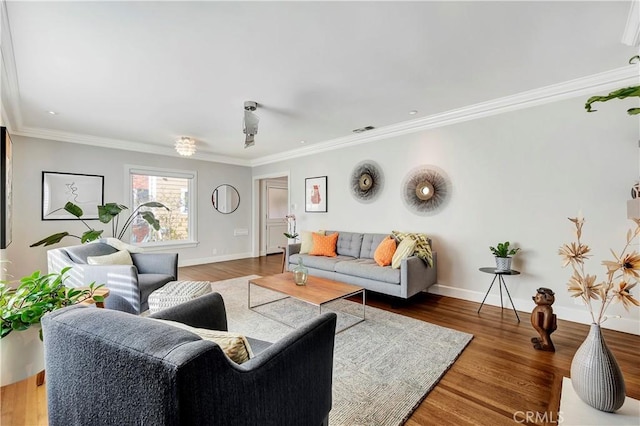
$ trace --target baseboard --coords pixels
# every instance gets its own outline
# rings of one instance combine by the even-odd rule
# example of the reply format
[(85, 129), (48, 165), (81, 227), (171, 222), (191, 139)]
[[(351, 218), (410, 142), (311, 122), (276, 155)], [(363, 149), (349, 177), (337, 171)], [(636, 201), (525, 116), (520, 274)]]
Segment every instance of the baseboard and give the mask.
[(186, 266), (192, 266), (211, 263), (215, 263), (219, 262), (249, 258), (253, 257), (249, 251), (244, 253), (237, 253), (221, 255), (211, 257), (179, 260), (179, 267)]
[[(636, 335), (640, 335), (640, 320), (638, 317), (638, 310), (634, 309), (627, 314), (632, 318), (627, 317), (617, 318), (611, 317), (600, 325), (604, 328), (624, 332)], [(435, 284), (428, 289), (429, 293), (481, 303), (486, 293), (443, 285)], [(580, 307), (572, 308), (564, 306), (558, 306), (554, 305), (553, 310), (559, 319), (586, 324), (593, 323), (586, 307)], [(530, 313), (535, 306), (531, 299), (521, 299), (513, 298), (513, 302), (517, 311), (521, 312)], [(493, 291), (488, 295), (484, 303), (493, 306), (500, 306), (500, 298), (498, 293)], [(511, 307), (507, 295), (503, 292), (503, 306), (511, 311)], [(528, 323), (530, 318), (520, 315), (522, 322)]]

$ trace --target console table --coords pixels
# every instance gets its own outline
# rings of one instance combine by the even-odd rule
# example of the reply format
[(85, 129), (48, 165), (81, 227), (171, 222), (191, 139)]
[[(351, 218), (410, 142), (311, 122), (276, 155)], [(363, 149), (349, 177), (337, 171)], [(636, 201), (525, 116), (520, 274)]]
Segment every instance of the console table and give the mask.
[(478, 269), (485, 273), (494, 274), (494, 277), (489, 288), (486, 293), (484, 298), (477, 312), (479, 314), (490, 291), (496, 280), (498, 278), (500, 293), (500, 301), (501, 309), (504, 309), (502, 291), (502, 287), (504, 287), (510, 301), (518, 322), (520, 322), (519, 317), (514, 305), (503, 277), (506, 275), (518, 275), (521, 273), (519, 271), (513, 270), (504, 271), (498, 270), (494, 267), (482, 267)]

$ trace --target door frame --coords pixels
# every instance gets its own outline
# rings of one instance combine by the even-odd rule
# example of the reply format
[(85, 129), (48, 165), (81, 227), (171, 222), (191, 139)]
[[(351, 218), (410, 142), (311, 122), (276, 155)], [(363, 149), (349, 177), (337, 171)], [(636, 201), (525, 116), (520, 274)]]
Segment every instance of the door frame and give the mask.
[(291, 190), (290, 171), (284, 171), (280, 172), (275, 172), (262, 175), (252, 176), (252, 215), (251, 228), (252, 230), (251, 257), (259, 257), (260, 253), (260, 234), (262, 231), (260, 225), (260, 185), (262, 180), (267, 179), (286, 177), (288, 184), (288, 193), (287, 198), (288, 206), (287, 210), (290, 214), (291, 204)]

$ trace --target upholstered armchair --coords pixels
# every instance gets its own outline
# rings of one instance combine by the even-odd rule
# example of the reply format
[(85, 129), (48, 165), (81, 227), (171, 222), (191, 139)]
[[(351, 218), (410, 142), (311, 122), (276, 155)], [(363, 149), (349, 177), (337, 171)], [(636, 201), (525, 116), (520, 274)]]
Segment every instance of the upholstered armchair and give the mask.
[(59, 272), (65, 267), (73, 267), (68, 273), (65, 285), (73, 287), (86, 286), (93, 282), (104, 284), (110, 290), (110, 294), (105, 301), (105, 307), (130, 313), (139, 314), (148, 309), (148, 297), (155, 290), (172, 281), (177, 280), (178, 260), (178, 253), (130, 253), (133, 265), (89, 265), (87, 259), (91, 256), (103, 256), (117, 253), (117, 249), (100, 241), (87, 244), (52, 249), (47, 252), (48, 268), (49, 273)]
[[(58, 426), (101, 424), (126, 425), (203, 425), (229, 426), (248, 425), (274, 426), (327, 425), (332, 402), (332, 373), (336, 314), (325, 313), (302, 325), (274, 344), (249, 339), (255, 356), (241, 364), (236, 364), (227, 357), (216, 343), (200, 339), (196, 334), (153, 319), (92, 307), (71, 306), (47, 314), (42, 320), (45, 349), (49, 426)], [(194, 327), (226, 330), (226, 316), (221, 296), (215, 292), (159, 312), (150, 317), (182, 322)]]

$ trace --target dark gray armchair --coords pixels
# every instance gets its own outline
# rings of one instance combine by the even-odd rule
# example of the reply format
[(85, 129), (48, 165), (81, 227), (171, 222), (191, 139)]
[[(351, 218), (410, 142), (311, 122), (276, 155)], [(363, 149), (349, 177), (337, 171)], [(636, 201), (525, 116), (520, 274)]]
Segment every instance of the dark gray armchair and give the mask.
[(148, 297), (155, 290), (169, 282), (177, 280), (178, 270), (178, 253), (130, 253), (134, 265), (87, 265), (87, 257), (108, 255), (117, 252), (116, 248), (100, 242), (86, 244), (54, 249), (47, 251), (48, 267), (49, 273), (60, 272), (63, 268), (68, 266), (73, 267), (68, 273), (65, 285), (73, 287), (86, 286), (93, 282), (104, 284), (110, 291), (110, 295), (105, 300), (105, 307), (130, 313), (139, 314), (148, 309)]
[[(249, 339), (256, 357), (240, 365), (229, 360), (217, 344), (202, 340), (191, 332), (146, 318), (103, 309), (74, 306), (48, 313), (42, 320), (45, 349), (49, 425), (207, 425), (226, 426), (249, 425), (274, 426), (326, 426), (331, 405), (333, 357), (336, 317), (333, 313), (322, 314), (273, 344)], [(226, 330), (226, 316), (221, 295), (212, 293), (157, 313), (153, 317), (179, 321), (195, 327)]]

